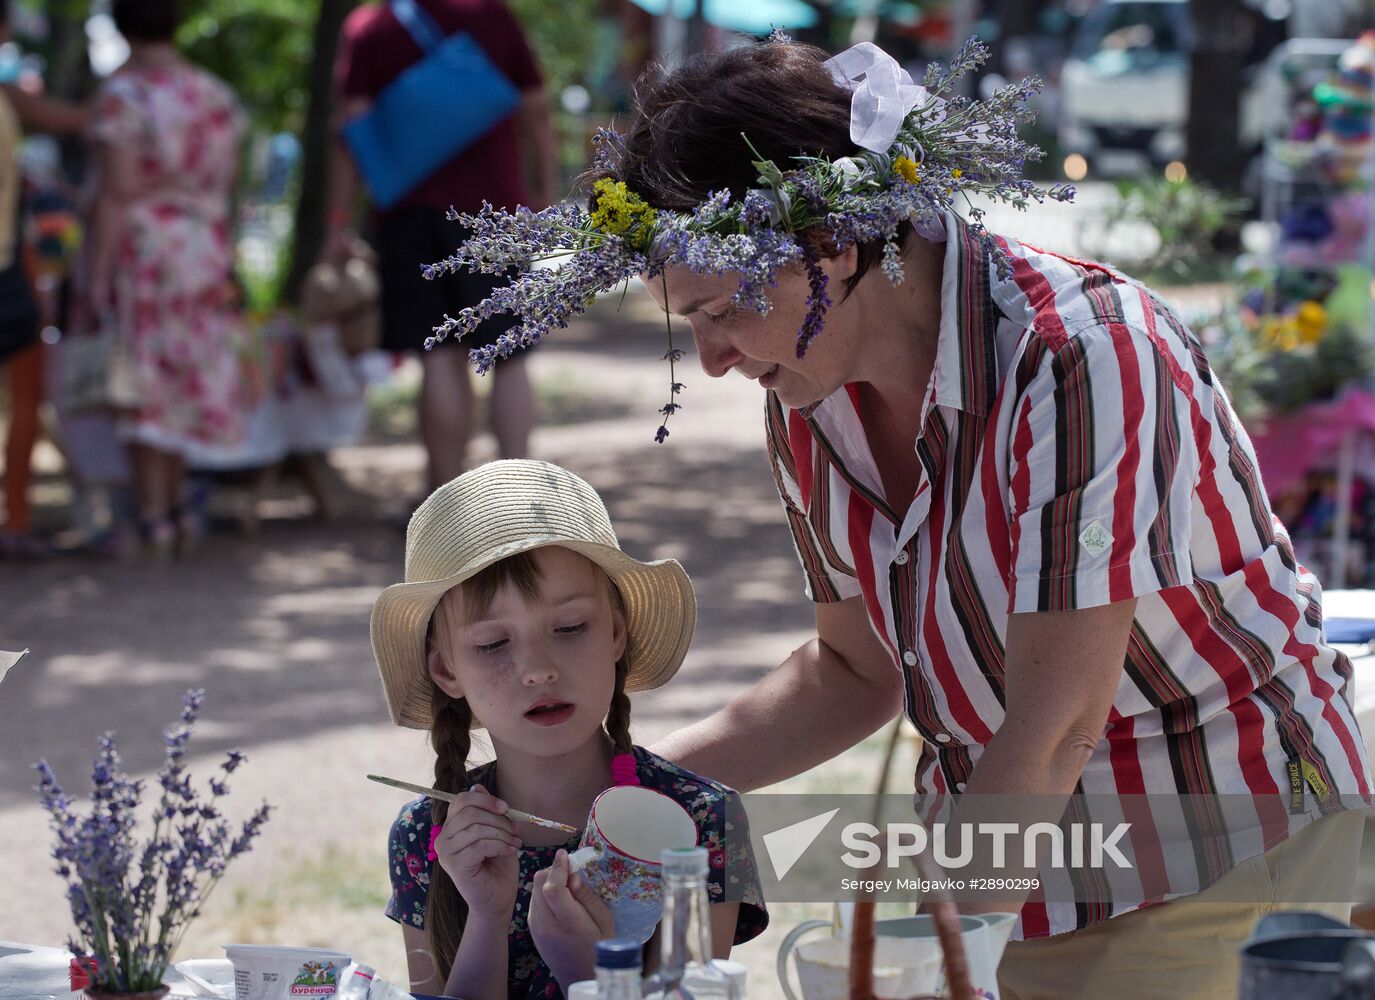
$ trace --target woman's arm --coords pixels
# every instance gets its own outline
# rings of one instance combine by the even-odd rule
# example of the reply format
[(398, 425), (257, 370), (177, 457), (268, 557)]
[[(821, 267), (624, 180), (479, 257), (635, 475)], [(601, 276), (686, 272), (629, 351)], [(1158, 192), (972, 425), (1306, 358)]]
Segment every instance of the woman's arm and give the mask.
[(108, 307), (119, 246), (123, 232), (128, 204), (139, 192), (137, 154), (129, 148), (102, 142), (99, 146), (99, 178), (92, 215), (90, 282), (86, 297), (93, 311)]
[(411, 992), (430, 995), (441, 995), (445, 983), (438, 977), (438, 967), (431, 952), (428, 936), (424, 931), (404, 923), (402, 927)]
[(740, 906), (738, 902), (712, 903), (709, 908), (712, 936), (712, 957), (722, 959), (729, 958), (734, 941)]
[(505, 1000), (507, 995), (508, 943), (509, 921), (492, 921), (470, 912), (443, 994), (468, 1000)]
[(740, 791), (750, 791), (791, 777), (830, 759), (869, 736), (894, 718), (903, 705), (901, 675), (873, 632), (860, 597), (815, 606), (819, 639), (805, 644), (742, 695), (707, 719), (669, 735), (651, 748), (661, 756)]
[(476, 918), (471, 918), (466, 926), (447, 983), (440, 978), (427, 933), (410, 925), (402, 925), (411, 992), (428, 995), (461, 997), (465, 1000), (504, 1000), (507, 993), (506, 975), (508, 962), (506, 928), (500, 928)]
[(557, 167), (557, 146), (549, 104), (549, 95), (543, 85), (522, 91), (520, 103), (515, 113), (520, 161), (527, 166), (531, 187), (530, 192), (531, 208), (539, 210), (554, 204), (557, 199), (558, 174)]
[[(1033, 796), (1040, 815), (1018, 818), (1023, 825), (1033, 822), (1059, 823), (1065, 806), (1097, 744), (1102, 740), (1113, 700), (1123, 674), (1127, 646), (1137, 603), (1135, 598), (1089, 609), (1013, 614), (1009, 621), (1006, 654), (1004, 721), (985, 748), (964, 790), (966, 800), (1004, 795)], [(1017, 911), (1026, 897), (1014, 897), (960, 905), (963, 912)], [(1033, 877), (1035, 870), (990, 873), (997, 877)], [(970, 821), (966, 813), (957, 810), (955, 823)], [(1020, 857), (1009, 856), (1009, 867), (1020, 866)]]
[(3, 88), (25, 130), (58, 135), (69, 135), (83, 132), (89, 123), (90, 115), (90, 105), (75, 103), (25, 91), (19, 86), (7, 84)]
[(352, 156), (342, 136), (342, 128), (349, 121), (366, 111), (372, 102), (362, 98), (345, 98), (341, 96), (335, 98), (337, 110), (333, 124), (333, 132), (328, 159), (326, 218), (325, 240), (322, 245), (320, 260), (340, 263), (348, 257), (357, 238), (354, 222), (360, 186), (360, 179)]

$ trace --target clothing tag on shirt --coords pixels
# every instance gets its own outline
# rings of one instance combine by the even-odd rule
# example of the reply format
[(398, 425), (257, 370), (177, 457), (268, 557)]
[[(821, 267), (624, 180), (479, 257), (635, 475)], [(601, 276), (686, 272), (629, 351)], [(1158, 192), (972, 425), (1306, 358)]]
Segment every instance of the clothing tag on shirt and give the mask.
[(1307, 760), (1303, 760), (1301, 765), (1304, 778), (1320, 802), (1325, 801), (1331, 793), (1329, 787), (1322, 778), (1313, 764)]
[(1289, 811), (1292, 816), (1305, 813), (1304, 802), (1304, 763), (1297, 755), (1288, 757), (1286, 769), (1289, 780), (1289, 792), (1290, 796)]
[(1107, 550), (1112, 541), (1112, 537), (1105, 527), (1098, 520), (1094, 520), (1082, 531), (1079, 537), (1080, 544), (1090, 556), (1097, 556)]

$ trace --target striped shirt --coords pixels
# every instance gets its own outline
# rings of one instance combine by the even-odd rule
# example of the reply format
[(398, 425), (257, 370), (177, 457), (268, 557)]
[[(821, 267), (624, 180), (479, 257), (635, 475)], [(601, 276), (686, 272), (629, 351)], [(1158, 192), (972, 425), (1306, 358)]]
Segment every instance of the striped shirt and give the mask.
[[(813, 602), (862, 597), (873, 626), (903, 675), (906, 713), (924, 740), (914, 779), (918, 798), (957, 795), (1004, 717), (1004, 646), (1010, 614), (1087, 608), (1138, 598), (1124, 669), (1106, 728), (1078, 784), (1084, 794), (1288, 794), (1291, 760), (1300, 763), (1312, 789), (1368, 797), (1371, 778), (1353, 710), (1350, 661), (1324, 642), (1318, 581), (1296, 561), (1286, 530), (1270, 511), (1251, 445), (1193, 333), (1150, 291), (1105, 265), (1073, 260), (998, 237), (1013, 264), (1009, 278), (1000, 278), (976, 236), (952, 215), (945, 257), (937, 353), (916, 446), (921, 474), (909, 509), (891, 509), (867, 442), (854, 385), (798, 411), (767, 395), (769, 454)], [(1047, 904), (1034, 895), (1022, 915), (1021, 937), (1036, 937), (1083, 927), (1139, 905)], [(1340, 803), (1311, 795), (1304, 810), (1196, 874), (1195, 891)]]

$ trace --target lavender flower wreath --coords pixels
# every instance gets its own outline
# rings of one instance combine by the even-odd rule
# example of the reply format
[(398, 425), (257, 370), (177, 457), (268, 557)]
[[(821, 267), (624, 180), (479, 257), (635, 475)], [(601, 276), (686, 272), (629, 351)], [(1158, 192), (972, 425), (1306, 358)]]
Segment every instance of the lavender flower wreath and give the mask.
[[(522, 322), (491, 345), (469, 352), (479, 374), (584, 312), (596, 296), (639, 275), (650, 281), (672, 264), (707, 275), (741, 274), (732, 304), (767, 314), (778, 269), (800, 262), (809, 279), (808, 311), (797, 334), (798, 359), (821, 330), (831, 301), (817, 251), (799, 234), (823, 229), (836, 249), (883, 239), (882, 270), (895, 285), (904, 280), (897, 237), (900, 224), (910, 221), (919, 234), (942, 233), (946, 211), (963, 198), (971, 225), (1004, 276), (1011, 265), (982, 223), (983, 212), (969, 201), (974, 193), (1024, 209), (1031, 200), (1072, 200), (1073, 188), (1062, 184), (1044, 191), (1021, 175), (1026, 162), (1042, 159), (1041, 149), (1018, 138), (1018, 126), (1035, 118), (1027, 102), (1041, 87), (1036, 77), (1003, 88), (984, 101), (951, 95), (953, 82), (984, 63), (989, 50), (976, 39), (968, 40), (948, 67), (932, 62), (918, 86), (893, 59), (872, 43), (861, 43), (825, 63), (837, 82), (853, 91), (851, 137), (862, 151), (839, 159), (799, 156), (788, 170), (759, 155), (742, 132), (761, 186), (733, 201), (729, 191), (713, 192), (690, 213), (654, 209), (616, 177), (624, 152), (624, 136), (605, 128), (594, 137), (596, 171), (610, 176), (595, 183), (588, 208), (565, 203), (536, 212), (522, 206), (508, 213), (485, 203), (478, 214), (448, 213), (474, 233), (451, 257), (422, 269), (430, 280), (462, 268), (489, 274), (517, 274), (488, 298), (435, 326), (426, 348), (449, 336), (462, 337), (495, 313), (516, 313)], [(683, 390), (672, 366), (683, 354), (673, 347), (669, 323), (670, 399), (655, 437), (660, 443), (668, 437), (667, 420), (681, 405), (673, 400)], [(788, 44), (789, 38), (775, 31), (768, 44)], [(561, 261), (557, 266), (531, 267), (546, 261)]]

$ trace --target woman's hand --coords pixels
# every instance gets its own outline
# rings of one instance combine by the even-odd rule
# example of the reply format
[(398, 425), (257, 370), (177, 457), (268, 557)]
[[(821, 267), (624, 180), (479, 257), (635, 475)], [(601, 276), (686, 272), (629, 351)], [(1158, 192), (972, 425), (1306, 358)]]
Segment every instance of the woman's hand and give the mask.
[(509, 921), (516, 899), (519, 880), (518, 852), (521, 842), (515, 833), (513, 822), (505, 815), (506, 805), (478, 784), (467, 792), (460, 793), (450, 805), (442, 831), (433, 844), (439, 863), (452, 879), (472, 914), (480, 917)]
[(551, 866), (535, 874), (528, 921), (529, 928), (538, 951), (566, 993), (570, 983), (593, 977), (595, 946), (597, 941), (614, 936), (614, 923), (609, 907), (578, 874), (571, 872), (567, 852), (559, 849)]

